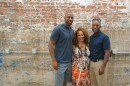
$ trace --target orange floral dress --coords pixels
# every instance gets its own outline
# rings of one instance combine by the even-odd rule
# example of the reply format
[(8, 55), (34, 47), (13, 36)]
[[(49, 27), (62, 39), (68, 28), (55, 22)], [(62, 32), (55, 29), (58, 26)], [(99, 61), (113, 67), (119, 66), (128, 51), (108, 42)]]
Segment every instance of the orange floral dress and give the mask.
[(73, 50), (73, 54), (74, 52), (73, 56), (72, 69), (72, 86), (89, 86), (90, 84), (89, 71), (90, 59), (88, 57), (90, 53), (88, 47), (83, 48), (81, 49), (77, 47), (74, 49)]

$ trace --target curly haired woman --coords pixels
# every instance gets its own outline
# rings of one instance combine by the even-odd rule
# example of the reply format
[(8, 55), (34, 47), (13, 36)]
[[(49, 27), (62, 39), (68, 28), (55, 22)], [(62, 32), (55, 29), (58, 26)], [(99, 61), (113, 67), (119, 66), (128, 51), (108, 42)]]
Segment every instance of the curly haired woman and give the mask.
[(88, 40), (89, 36), (87, 31), (83, 28), (78, 28), (74, 34), (73, 43), (73, 53), (72, 68), (72, 85), (75, 86), (90, 86), (89, 71), (90, 59), (88, 57), (90, 53), (88, 47)]

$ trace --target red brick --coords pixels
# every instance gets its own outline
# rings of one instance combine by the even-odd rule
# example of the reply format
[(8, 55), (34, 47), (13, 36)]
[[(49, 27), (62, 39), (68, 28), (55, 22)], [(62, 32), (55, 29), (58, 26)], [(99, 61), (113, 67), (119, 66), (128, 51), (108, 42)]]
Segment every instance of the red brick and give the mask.
[(16, 13), (21, 15), (25, 13), (24, 9), (18, 9), (17, 8)]
[(3, 6), (7, 6), (7, 2), (0, 2), (0, 7)]
[(110, 6), (111, 9), (117, 9), (118, 6)]
[(128, 14), (126, 13), (118, 13), (118, 15), (124, 16)]
[(104, 14), (105, 16), (106, 12), (99, 12), (98, 14), (103, 16)]
[(118, 6), (118, 9), (126, 9), (126, 6)]
[(96, 9), (96, 6), (87, 6), (87, 9)]
[(86, 8), (81, 10), (83, 11), (81, 12), (87, 12), (89, 10)]
[(102, 3), (103, 6), (107, 6), (109, 4), (105, 3)]
[(2, 7), (0, 7), (0, 11), (3, 11), (8, 10), (6, 8)]
[(1, 12), (0, 11), (0, 15), (3, 15), (5, 13)]
[(10, 22), (18, 22), (18, 19), (10, 19)]

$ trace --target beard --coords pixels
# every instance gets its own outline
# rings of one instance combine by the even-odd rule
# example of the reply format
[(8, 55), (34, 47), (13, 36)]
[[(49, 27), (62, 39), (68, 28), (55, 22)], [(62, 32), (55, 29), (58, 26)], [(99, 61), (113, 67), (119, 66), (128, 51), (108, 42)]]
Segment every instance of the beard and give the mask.
[(68, 26), (71, 26), (73, 22), (74, 21), (67, 21), (64, 23)]

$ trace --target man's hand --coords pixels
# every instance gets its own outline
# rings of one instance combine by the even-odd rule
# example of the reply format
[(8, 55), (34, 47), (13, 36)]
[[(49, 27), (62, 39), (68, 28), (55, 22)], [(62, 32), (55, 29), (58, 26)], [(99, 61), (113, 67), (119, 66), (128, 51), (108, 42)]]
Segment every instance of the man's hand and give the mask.
[(101, 65), (101, 67), (99, 69), (99, 75), (100, 75), (104, 74), (105, 70), (105, 67), (107, 66)]
[(58, 63), (55, 61), (52, 62), (52, 66), (56, 71), (58, 68)]

